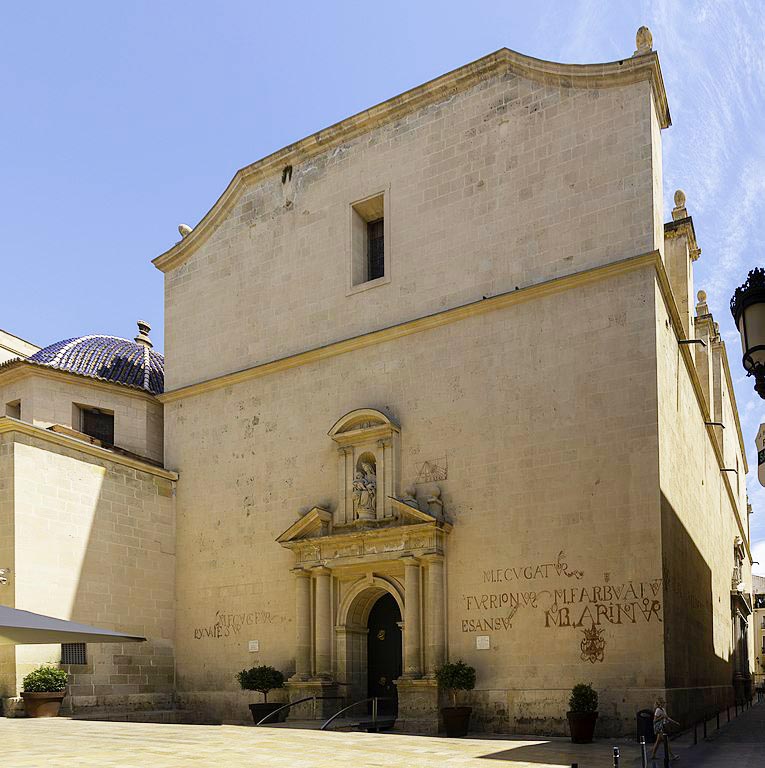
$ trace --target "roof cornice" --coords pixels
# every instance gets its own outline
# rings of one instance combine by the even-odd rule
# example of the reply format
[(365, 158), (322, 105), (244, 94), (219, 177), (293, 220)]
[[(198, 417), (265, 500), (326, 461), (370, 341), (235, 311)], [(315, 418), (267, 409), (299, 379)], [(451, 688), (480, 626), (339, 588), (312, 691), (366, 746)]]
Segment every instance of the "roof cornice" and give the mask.
[(179, 478), (177, 473), (134, 458), (112, 452), (106, 449), (78, 440), (74, 438), (29, 424), (7, 416), (0, 416), (0, 435), (14, 432), (32, 437), (94, 457), (102, 461), (106, 461), (125, 466), (175, 482)]
[(234, 204), (245, 187), (263, 178), (280, 173), (286, 165), (295, 165), (412, 111), (464, 90), (497, 71), (505, 70), (538, 82), (569, 88), (596, 89), (620, 86), (643, 81), (650, 81), (661, 127), (665, 128), (672, 124), (657, 52), (651, 51), (613, 62), (597, 64), (565, 64), (541, 60), (503, 48), (497, 51), (405, 92), (287, 146), (239, 170), (214, 205), (192, 231), (168, 250), (154, 259), (152, 263), (161, 271), (168, 272), (184, 263), (212, 234)]
[(84, 374), (61, 370), (25, 359), (14, 359), (0, 364), (0, 384), (6, 384), (30, 376), (39, 376), (50, 379), (89, 386), (112, 393), (146, 400), (152, 402), (157, 402), (157, 396), (142, 388), (127, 384), (116, 383)]
[(335, 341), (284, 357), (256, 364), (250, 367), (179, 387), (156, 396), (161, 403), (168, 403), (235, 385), (242, 382), (275, 374), (290, 369), (308, 365), (354, 351), (433, 329), (472, 317), (557, 293), (651, 265), (661, 258), (657, 250), (605, 264), (485, 298), (402, 322), (391, 326)]

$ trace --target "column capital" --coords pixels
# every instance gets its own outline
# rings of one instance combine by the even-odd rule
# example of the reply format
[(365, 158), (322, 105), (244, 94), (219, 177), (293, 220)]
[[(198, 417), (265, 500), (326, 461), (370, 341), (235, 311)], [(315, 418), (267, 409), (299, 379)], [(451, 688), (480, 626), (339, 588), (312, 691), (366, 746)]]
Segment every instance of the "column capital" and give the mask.
[(404, 566), (407, 567), (418, 566), (419, 562), (418, 558), (411, 554), (405, 554), (399, 558), (401, 562), (403, 562)]
[(332, 570), (323, 565), (317, 565), (310, 568), (311, 574), (318, 576), (332, 576)]
[(301, 566), (296, 566), (291, 569), (291, 571), (295, 577), (300, 578), (310, 578), (311, 575), (308, 570)]
[(426, 552), (418, 558), (425, 563), (443, 563), (444, 559), (445, 559), (443, 554), (438, 552)]

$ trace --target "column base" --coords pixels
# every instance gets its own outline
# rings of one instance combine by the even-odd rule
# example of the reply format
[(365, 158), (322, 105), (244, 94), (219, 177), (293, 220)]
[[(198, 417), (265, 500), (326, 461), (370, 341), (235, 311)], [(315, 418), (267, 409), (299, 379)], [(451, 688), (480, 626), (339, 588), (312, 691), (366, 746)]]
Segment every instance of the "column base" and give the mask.
[(414, 679), (402, 677), (395, 681), (398, 691), (398, 713), (395, 730), (426, 735), (438, 734), (440, 717), (439, 706), (439, 691), (437, 682), (432, 679)]
[(338, 686), (336, 682), (328, 680), (296, 680), (290, 679), (286, 684), (290, 701), (295, 701), (309, 696), (316, 697), (315, 701), (309, 700), (290, 708), (288, 716), (289, 721), (303, 720), (328, 719), (345, 705), (344, 699), (338, 697)]

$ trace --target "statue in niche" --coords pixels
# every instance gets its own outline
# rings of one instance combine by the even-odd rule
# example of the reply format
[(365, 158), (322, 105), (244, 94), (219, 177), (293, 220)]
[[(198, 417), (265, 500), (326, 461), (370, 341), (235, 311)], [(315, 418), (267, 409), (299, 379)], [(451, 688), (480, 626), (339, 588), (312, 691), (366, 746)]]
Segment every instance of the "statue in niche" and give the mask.
[(353, 483), (353, 500), (355, 519), (374, 519), (376, 516), (376, 477), (374, 464), (367, 461), (361, 462), (361, 470), (357, 471)]

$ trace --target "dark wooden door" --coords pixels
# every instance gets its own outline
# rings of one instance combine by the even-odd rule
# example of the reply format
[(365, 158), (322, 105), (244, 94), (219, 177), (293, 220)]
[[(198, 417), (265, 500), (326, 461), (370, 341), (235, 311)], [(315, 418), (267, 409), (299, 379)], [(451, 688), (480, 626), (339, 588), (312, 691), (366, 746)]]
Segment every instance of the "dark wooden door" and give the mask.
[(393, 681), (402, 675), (402, 641), (401, 630), (398, 624), (402, 619), (396, 601), (390, 594), (386, 594), (375, 603), (370, 613), (368, 621), (368, 696), (389, 698), (390, 702), (381, 702), (378, 710), (380, 714), (393, 714), (397, 708), (397, 689)]

